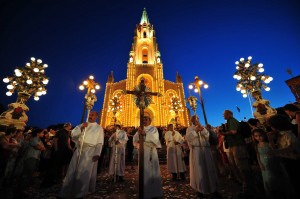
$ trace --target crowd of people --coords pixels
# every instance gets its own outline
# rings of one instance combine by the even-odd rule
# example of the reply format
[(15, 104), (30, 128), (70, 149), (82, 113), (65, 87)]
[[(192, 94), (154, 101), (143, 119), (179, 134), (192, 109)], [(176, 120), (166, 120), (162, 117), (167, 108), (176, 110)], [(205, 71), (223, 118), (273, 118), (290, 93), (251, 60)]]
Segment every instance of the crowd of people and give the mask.
[[(254, 198), (259, 195), (268, 198), (274, 198), (287, 199), (300, 198), (300, 190), (297, 186), (300, 178), (300, 108), (293, 104), (288, 104), (283, 107), (283, 111), (269, 117), (263, 125), (257, 119), (252, 118), (247, 121), (237, 121), (230, 110), (225, 110), (223, 114), (227, 123), (216, 127), (201, 125), (197, 116), (191, 116), (191, 124), (188, 128), (170, 124), (166, 127), (157, 127), (151, 126), (151, 117), (144, 116), (143, 121), (144, 127), (123, 127), (119, 124), (103, 129), (96, 121), (99, 113), (92, 111), (89, 115), (88, 122), (78, 125), (74, 129), (71, 123), (66, 123), (55, 128), (44, 129), (36, 128), (27, 128), (23, 130), (17, 130), (13, 127), (1, 127), (0, 132), (0, 180), (2, 188), (14, 186), (16, 190), (15, 197), (19, 198), (26, 197), (28, 188), (37, 177), (41, 182), (40, 187), (49, 187), (62, 182), (62, 187), (58, 197), (63, 198), (80, 198), (94, 192), (95, 188), (97, 172), (103, 172), (105, 167), (113, 182), (120, 183), (126, 181), (125, 170), (125, 165), (129, 164), (134, 171), (138, 161), (140, 139), (144, 138), (144, 198), (162, 198), (163, 194), (159, 158), (157, 152), (162, 146), (166, 146), (167, 167), (171, 180), (180, 182), (189, 179), (190, 185), (195, 191), (198, 198), (221, 198), (218, 188), (219, 177), (236, 182), (241, 185), (240, 198)], [(259, 180), (254, 178), (253, 168), (258, 168), (261, 174)]]

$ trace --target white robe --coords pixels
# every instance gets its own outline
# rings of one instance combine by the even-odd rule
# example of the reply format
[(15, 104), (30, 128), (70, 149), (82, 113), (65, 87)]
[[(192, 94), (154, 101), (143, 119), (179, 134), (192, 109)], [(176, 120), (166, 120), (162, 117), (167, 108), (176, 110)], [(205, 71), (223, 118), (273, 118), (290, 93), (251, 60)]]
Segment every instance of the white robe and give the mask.
[(82, 151), (78, 167), (76, 173), (76, 167), (79, 154), (80, 146), (82, 138), (81, 125), (77, 126), (73, 129), (71, 133), (72, 139), (77, 141), (78, 147), (74, 153), (71, 160), (66, 176), (63, 181), (62, 189), (59, 196), (63, 198), (74, 198), (83, 197), (89, 193), (93, 193), (95, 190), (97, 173), (97, 169), (98, 161), (94, 162), (92, 160), (93, 156), (100, 156), (102, 148), (104, 137), (104, 133), (102, 127), (96, 123), (89, 123), (87, 127), (86, 126), (85, 137), (83, 143)]
[[(117, 130), (116, 132), (112, 134), (112, 135), (109, 139), (110, 146), (112, 147), (112, 151), (110, 159), (109, 169), (109, 173), (110, 175), (114, 175), (115, 171), (115, 150), (117, 146), (117, 172), (116, 172), (118, 176), (124, 176), (125, 170), (125, 146), (128, 140), (128, 138), (126, 132), (122, 130)], [(116, 133), (116, 140), (119, 141), (119, 142), (116, 147), (114, 138), (113, 138)]]
[(209, 142), (209, 132), (204, 128), (198, 135), (194, 128), (197, 128), (193, 125), (187, 129), (186, 134), (186, 139), (188, 143), (190, 150), (190, 162), (189, 160), (190, 168), (190, 184), (193, 189), (204, 194), (208, 194), (217, 191), (217, 174), (210, 147)]
[[(163, 196), (162, 189), (162, 184), (158, 156), (156, 147), (157, 148), (161, 148), (161, 145), (158, 132), (156, 128), (152, 126), (148, 126), (144, 128), (146, 135), (146, 136), (144, 144), (144, 197), (142, 198), (148, 198), (161, 197)], [(133, 140), (133, 142), (137, 144), (139, 141), (139, 136), (138, 132), (134, 135)]]
[[(167, 167), (169, 172), (172, 173), (181, 173), (186, 171), (185, 163), (184, 163), (182, 150), (181, 146), (184, 140), (180, 133), (177, 131), (175, 131), (175, 135), (173, 136), (172, 137), (173, 132), (171, 131), (167, 131), (165, 134), (165, 139), (167, 147)], [(178, 142), (181, 144), (176, 145), (175, 146), (174, 142)]]

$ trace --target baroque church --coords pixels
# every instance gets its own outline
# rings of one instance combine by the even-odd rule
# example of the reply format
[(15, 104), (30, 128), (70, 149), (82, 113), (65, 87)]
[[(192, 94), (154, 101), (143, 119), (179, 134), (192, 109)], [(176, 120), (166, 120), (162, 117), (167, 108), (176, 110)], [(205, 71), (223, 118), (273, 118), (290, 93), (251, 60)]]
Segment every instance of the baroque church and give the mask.
[[(134, 104), (135, 95), (124, 94), (123, 90), (133, 90), (140, 82), (143, 77), (146, 86), (153, 92), (157, 92), (161, 94), (161, 96), (152, 96), (152, 103), (144, 110), (144, 114), (152, 117), (152, 126), (165, 126), (170, 123), (177, 124), (187, 127), (189, 124), (189, 111), (186, 106), (183, 83), (181, 76), (177, 73), (176, 78), (176, 82), (169, 81), (164, 79), (162, 58), (159, 51), (154, 28), (152, 24), (150, 24), (146, 10), (144, 8), (140, 23), (136, 27), (134, 32), (133, 43), (129, 55), (127, 66), (127, 78), (120, 81), (115, 81), (114, 76), (112, 71), (107, 80), (100, 123), (103, 128), (118, 123), (125, 127), (133, 126), (137, 127), (140, 123), (140, 113), (139, 108)], [(178, 110), (174, 109), (174, 103), (177, 104)], [(177, 102), (173, 102), (175, 98)]]

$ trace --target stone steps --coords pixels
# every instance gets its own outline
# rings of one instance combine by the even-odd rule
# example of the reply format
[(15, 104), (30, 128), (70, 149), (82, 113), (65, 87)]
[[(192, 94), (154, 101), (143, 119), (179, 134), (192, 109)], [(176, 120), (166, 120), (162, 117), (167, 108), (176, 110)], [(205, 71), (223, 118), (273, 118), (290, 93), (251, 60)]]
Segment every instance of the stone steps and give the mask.
[(166, 146), (164, 145), (162, 145), (162, 148), (158, 149), (158, 156), (160, 164), (166, 164), (167, 163), (166, 154), (167, 156)]
[[(167, 156), (166, 147), (165, 145), (162, 145), (162, 148), (158, 149), (157, 150), (159, 160), (160, 164), (165, 164), (167, 163), (166, 154)], [(126, 155), (126, 161), (128, 161), (128, 156)], [(126, 150), (126, 154), (129, 154), (128, 153), (127, 148)]]

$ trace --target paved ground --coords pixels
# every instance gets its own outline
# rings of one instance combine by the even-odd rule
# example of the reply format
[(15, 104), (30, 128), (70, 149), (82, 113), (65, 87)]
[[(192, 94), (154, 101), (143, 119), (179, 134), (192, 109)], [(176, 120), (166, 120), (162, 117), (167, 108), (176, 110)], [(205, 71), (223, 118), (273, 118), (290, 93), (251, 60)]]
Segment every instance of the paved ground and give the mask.
[[(137, 191), (136, 187), (138, 178), (137, 169), (136, 165), (133, 170), (130, 166), (126, 166), (125, 175), (125, 182), (114, 183), (112, 177), (108, 176), (108, 171), (106, 166), (98, 175), (96, 187), (96, 192), (87, 196), (85, 199), (133, 199), (137, 198)], [(166, 164), (166, 150), (164, 146), (158, 153), (160, 160), (160, 166), (163, 185), (163, 198), (170, 199), (176, 198), (185, 199), (192, 199), (197, 198), (196, 193), (189, 185), (189, 177), (188, 173), (186, 181), (172, 181), (170, 176), (167, 171)], [(44, 189), (40, 188), (42, 178), (36, 177), (32, 185), (28, 191), (28, 199), (53, 199), (57, 197), (61, 187), (61, 182), (49, 188)], [(226, 177), (221, 177), (219, 180), (218, 191), (224, 199), (239, 199), (238, 194), (241, 190), (241, 186)], [(4, 188), (0, 186), (0, 198), (3, 199), (5, 198), (10, 199), (14, 198), (15, 192), (17, 192), (16, 188), (15, 189), (14, 185)], [(255, 183), (255, 187), (259, 187), (263, 191), (263, 186), (260, 182), (261, 178), (258, 168), (253, 168), (253, 176), (256, 178)], [(253, 198), (265, 198), (263, 197), (250, 197)]]
[[(87, 196), (86, 199), (128, 199), (137, 198), (137, 192), (136, 188), (137, 180), (137, 168), (135, 165), (135, 170), (131, 169), (131, 166), (126, 166), (125, 182), (114, 183), (112, 178), (107, 175), (107, 170), (103, 170), (98, 176), (96, 187), (96, 192)], [(190, 188), (189, 183), (189, 177), (184, 181), (175, 181), (170, 180), (171, 176), (167, 172), (165, 164), (161, 165), (161, 170), (163, 185), (164, 198), (172, 198), (191, 199), (196, 198), (196, 193)], [(33, 185), (28, 191), (29, 194), (27, 198), (32, 198), (39, 199), (43, 198), (48, 199), (52, 199), (56, 198), (61, 186), (61, 183), (59, 183), (50, 188), (44, 189), (39, 188), (40, 183), (40, 179), (37, 177)], [(238, 184), (224, 177), (220, 179), (218, 190), (224, 199), (233, 199), (238, 198), (237, 195), (241, 188)], [(0, 191), (0, 198), (13, 198), (14, 193), (11, 189), (7, 188), (6, 189), (2, 188)]]

